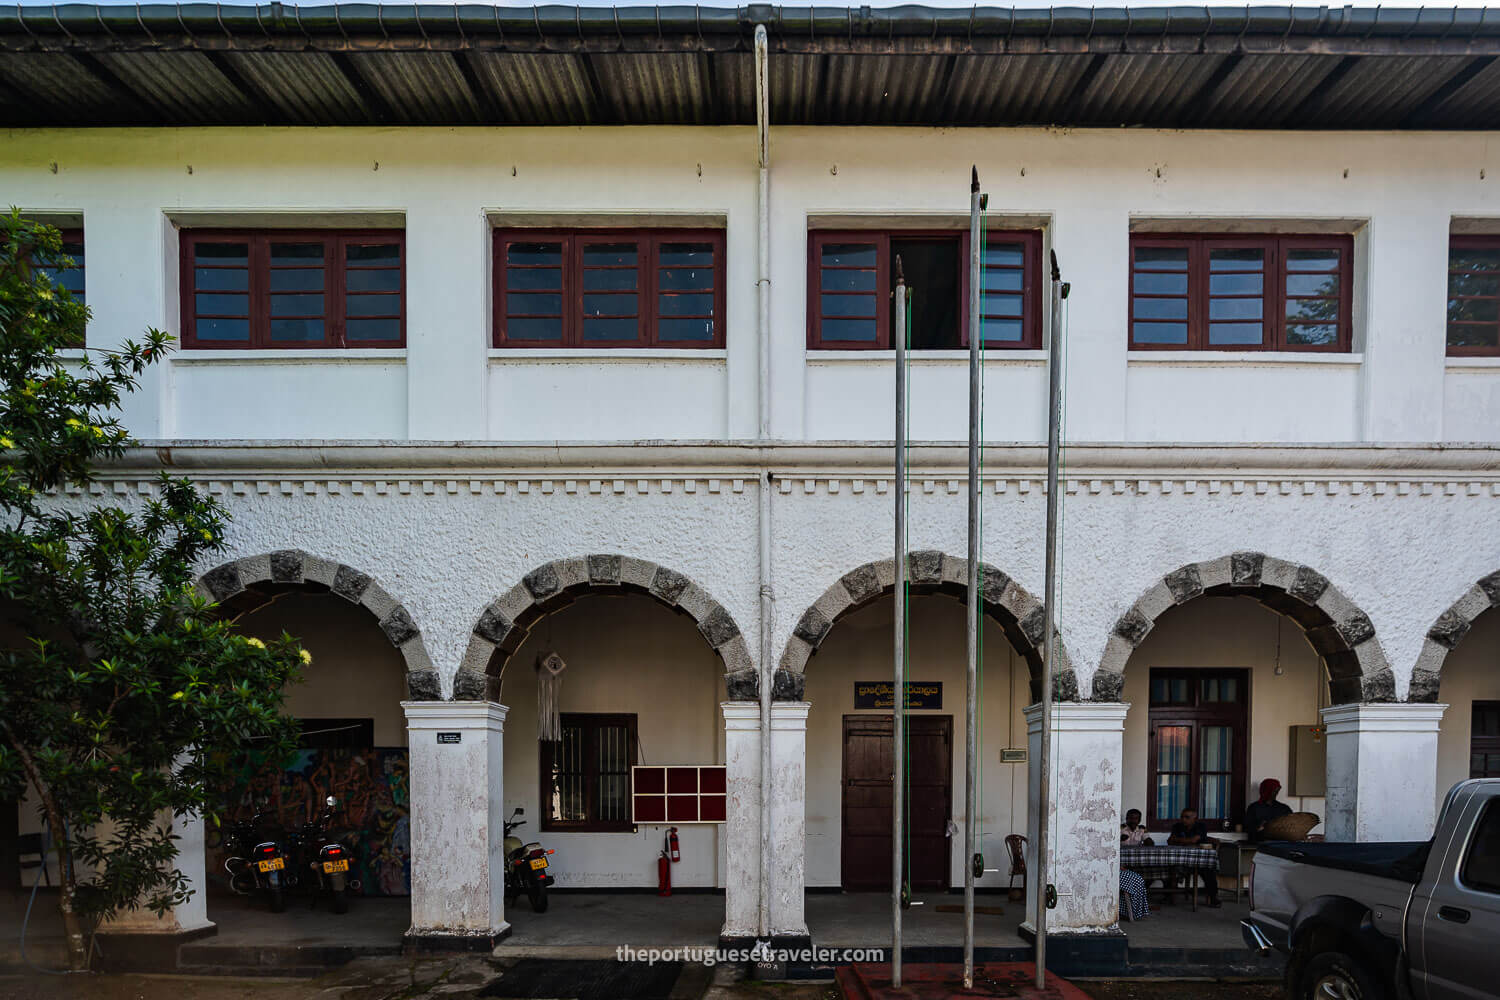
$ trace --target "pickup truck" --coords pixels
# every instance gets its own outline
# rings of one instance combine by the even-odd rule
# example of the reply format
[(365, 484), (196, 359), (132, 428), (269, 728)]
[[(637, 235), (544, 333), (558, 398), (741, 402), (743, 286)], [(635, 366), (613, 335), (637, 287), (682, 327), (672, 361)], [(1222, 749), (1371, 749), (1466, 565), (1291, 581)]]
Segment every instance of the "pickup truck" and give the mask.
[(1462, 781), (1447, 794), (1432, 841), (1412, 843), (1264, 843), (1255, 859), (1251, 876), (1250, 915), (1241, 925), (1245, 943), (1264, 955), (1275, 949), (1287, 954), (1286, 995), (1296, 1000), (1500, 1000), (1500, 778)]

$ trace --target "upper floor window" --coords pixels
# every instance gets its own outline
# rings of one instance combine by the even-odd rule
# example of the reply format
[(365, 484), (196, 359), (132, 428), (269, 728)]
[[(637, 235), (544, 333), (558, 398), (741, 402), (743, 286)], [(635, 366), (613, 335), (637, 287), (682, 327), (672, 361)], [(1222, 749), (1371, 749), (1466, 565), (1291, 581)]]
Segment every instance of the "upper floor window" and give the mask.
[[(970, 238), (968, 232), (874, 231), (811, 232), (809, 242), (808, 347), (818, 349), (889, 349), (894, 347), (896, 260), (899, 256), (909, 292), (910, 316), (908, 343), (912, 349), (959, 349), (968, 347), (969, 257)], [(1041, 307), (1040, 232), (990, 232), (981, 261), (981, 321), (985, 347), (1017, 349), (1041, 347)]]
[(1345, 352), (1351, 350), (1351, 236), (1131, 235), (1130, 346), (1134, 349), (1249, 350)]
[(724, 232), (716, 230), (537, 230), (515, 229), (494, 232), (495, 288), (494, 343), (496, 347), (557, 348), (715, 348), (724, 346)]
[[(82, 304), (86, 304), (85, 259), (84, 237), (82, 229), (61, 229), (60, 233), (62, 238), (62, 254), (72, 260), (72, 267), (45, 266), (38, 269), (46, 273), (55, 285), (67, 289), (73, 299)], [(69, 347), (83, 348), (85, 344), (81, 341), (69, 343)]]
[(404, 346), (404, 234), (399, 231), (359, 231), (207, 230), (183, 232), (180, 242), (183, 344), (185, 348), (394, 348)]
[(1455, 236), (1450, 238), (1447, 321), (1447, 354), (1456, 356), (1500, 355), (1500, 236)]

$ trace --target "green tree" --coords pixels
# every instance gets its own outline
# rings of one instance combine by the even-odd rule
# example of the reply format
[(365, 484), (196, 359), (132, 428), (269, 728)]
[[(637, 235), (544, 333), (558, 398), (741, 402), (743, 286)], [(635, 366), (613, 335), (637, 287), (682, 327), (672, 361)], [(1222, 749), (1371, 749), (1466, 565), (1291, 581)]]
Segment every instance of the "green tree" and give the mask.
[(111, 914), (144, 906), (160, 914), (187, 899), (193, 889), (178, 868), (173, 821), (189, 814), (213, 815), (232, 760), (250, 746), (279, 755), (293, 746), (296, 724), (280, 714), (283, 687), (309, 659), (290, 637), (267, 643), (243, 636), (194, 590), (194, 566), (222, 546), (229, 515), (215, 499), (201, 495), (190, 482), (161, 474), (150, 495), (128, 506), (113, 506), (85, 489), (99, 463), (122, 456), (131, 442), (117, 415), (121, 399), (168, 350), (171, 338), (155, 329), (114, 351), (68, 352), (82, 341), (89, 311), (50, 278), (55, 269), (69, 266), (57, 230), (25, 220), (14, 210), (0, 219), (0, 600), (10, 619), (0, 647), (0, 795), (16, 797), (28, 787), (39, 804), (61, 867), (60, 906), (72, 968), (88, 966), (87, 935)]

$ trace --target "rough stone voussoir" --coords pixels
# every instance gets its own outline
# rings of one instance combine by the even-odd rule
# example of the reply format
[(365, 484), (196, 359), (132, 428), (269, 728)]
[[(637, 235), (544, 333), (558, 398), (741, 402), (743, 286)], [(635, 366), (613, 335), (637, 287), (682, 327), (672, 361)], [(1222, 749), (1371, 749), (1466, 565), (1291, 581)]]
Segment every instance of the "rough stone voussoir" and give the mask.
[(241, 581), (247, 586), (257, 583), (266, 582), (272, 580), (272, 571), (269, 553), (250, 556), (240, 559), (238, 564)]
[(335, 561), (317, 556), (307, 555), (303, 561), (303, 582), (316, 583), (332, 588), (341, 565)]
[(942, 572), (943, 552), (936, 550), (922, 550), (909, 553), (909, 570), (911, 582), (915, 584), (937, 584), (942, 582)]
[(750, 701), (759, 699), (759, 677), (757, 671), (751, 669), (726, 673), (726, 700), (733, 701)]
[(1262, 566), (1262, 584), (1289, 592), (1296, 582), (1299, 567), (1297, 564), (1267, 555), (1264, 560)]
[(523, 615), (534, 608), (536, 603), (529, 589), (522, 583), (514, 586), (491, 605), (512, 622), (521, 621)]
[(794, 636), (806, 642), (811, 649), (816, 649), (828, 632), (833, 623), (815, 606), (808, 609), (799, 621), (794, 630)]
[(416, 626), (405, 608), (397, 604), (379, 623), (382, 630), (393, 645), (399, 648), (409, 640), (420, 634), (420, 630)]
[(631, 585), (642, 589), (649, 590), (658, 568), (656, 564), (639, 558), (625, 556), (621, 558), (620, 571), (620, 577), (621, 583)]
[(1388, 669), (1374, 674), (1366, 674), (1361, 681), (1361, 688), (1364, 701), (1381, 703), (1394, 702), (1396, 698), (1395, 678), (1393, 673)]
[(379, 620), (384, 619), (400, 606), (399, 602), (377, 582), (372, 582), (362, 596), (360, 603)]
[(840, 583), (831, 587), (816, 600), (814, 607), (830, 622), (835, 621), (852, 607), (853, 603), (845, 587)]
[(727, 610), (720, 605), (716, 605), (697, 626), (711, 647), (717, 649), (739, 635), (740, 630)]
[(400, 650), (406, 663), (408, 672), (436, 669), (419, 632), (400, 645)]
[(420, 671), (408, 671), (406, 676), (407, 682), (408, 700), (415, 701), (443, 701), (439, 674), (434, 670), (422, 670)]
[(556, 560), (551, 564), (557, 572), (559, 583), (563, 590), (586, 586), (590, 583), (590, 576), (588, 563), (585, 557), (579, 556)]
[(1439, 697), (1440, 673), (1419, 668), (1414, 670), (1411, 677), (1406, 700), (1410, 702), (1429, 703), (1436, 703)]
[(1232, 556), (1223, 556), (1198, 564), (1199, 580), (1200, 584), (1205, 591), (1215, 588), (1229, 585), (1232, 581)]
[(1073, 669), (1067, 668), (1053, 674), (1054, 699), (1059, 702), (1080, 702), (1078, 681)]
[(1427, 638), (1450, 650), (1455, 649), (1471, 627), (1470, 621), (1450, 609), (1443, 612), (1427, 633)]
[(243, 591), (244, 586), (239, 575), (238, 564), (230, 562), (210, 570), (202, 578), (202, 582), (215, 602), (221, 603)]
[(681, 574), (664, 567), (657, 567), (649, 587), (650, 592), (659, 599), (670, 606), (676, 606), (679, 597), (689, 584), (689, 580)]
[(556, 565), (552, 563), (548, 563), (532, 571), (524, 576), (522, 583), (536, 601), (544, 600), (556, 594), (561, 590), (561, 586)]
[(954, 556), (944, 553), (942, 557), (940, 575), (943, 583), (967, 587), (969, 567), (968, 566), (968, 559)]
[(1500, 607), (1500, 571), (1496, 571), (1480, 579), (1477, 584), (1487, 596), (1492, 606)]
[(1201, 595), (1203, 588), (1197, 564), (1189, 564), (1174, 571), (1163, 578), (1163, 582), (1171, 593), (1174, 603), (1180, 605)]
[(690, 582), (677, 597), (676, 605), (692, 618), (696, 623), (705, 621), (714, 608), (718, 606), (717, 602), (705, 591), (695, 583)]
[(488, 691), (488, 678), (483, 674), (460, 670), (454, 675), (452, 701), (477, 701), (486, 699)]
[(487, 673), (497, 645), (476, 634), (471, 636), (460, 666), (459, 670), (477, 673)]
[(779, 670), (774, 675), (772, 691), (772, 701), (791, 702), (798, 702), (804, 700), (805, 684), (805, 678), (803, 674)]
[(1132, 647), (1138, 646), (1152, 628), (1154, 623), (1145, 617), (1138, 611), (1133, 608), (1125, 613), (1117, 622), (1113, 630), (1114, 635), (1124, 640)]
[(1352, 616), (1362, 614), (1361, 610), (1345, 595), (1336, 587), (1329, 584), (1315, 602), (1316, 606), (1336, 623)]
[(875, 570), (880, 588), (884, 590), (894, 588), (896, 573), (895, 561), (893, 557), (870, 564)]
[(872, 599), (881, 593), (882, 589), (877, 571), (874, 564), (866, 564), (849, 572), (841, 579), (841, 583), (848, 595), (852, 604), (857, 605)]
[(1134, 648), (1130, 642), (1118, 635), (1111, 635), (1106, 642), (1104, 653), (1095, 675), (1097, 677), (1101, 674), (1113, 673), (1122, 675)]
[(1477, 618), (1491, 607), (1488, 594), (1477, 584), (1467, 590), (1449, 609), (1471, 622)]
[(1172, 592), (1164, 580), (1156, 582), (1135, 604), (1132, 609), (1149, 621), (1153, 622), (1177, 603)]
[(802, 673), (814, 650), (812, 646), (799, 636), (793, 635), (788, 640), (779, 664), (779, 669), (796, 673)]
[(999, 605), (1018, 622), (1023, 621), (1040, 607), (1040, 602), (1013, 579), (1006, 588)]
[(622, 557), (617, 554), (591, 554), (586, 557), (588, 580), (591, 585), (602, 586), (618, 586), (622, 580)]
[(1367, 616), (1361, 612), (1357, 611), (1335, 624), (1338, 632), (1351, 649), (1374, 638), (1375, 634), (1375, 629), (1373, 624)]
[(1354, 649), (1354, 655), (1362, 676), (1370, 677), (1383, 673), (1391, 674), (1391, 669), (1379, 641), (1375, 640), (1363, 643)]
[(981, 565), (980, 590), (982, 599), (986, 604), (998, 606), (1002, 603), (1006, 589), (1012, 582), (1011, 578), (1004, 572), (990, 565)]
[(1307, 566), (1298, 566), (1295, 578), (1287, 593), (1308, 605), (1317, 605), (1319, 599), (1329, 587), (1329, 581), (1321, 574)]
[(300, 550), (290, 549), (272, 552), (269, 557), (271, 580), (278, 583), (292, 583), (299, 584), (304, 582), (303, 569), (305, 553)]
[(755, 668), (748, 646), (742, 634), (738, 634), (729, 641), (718, 647), (717, 651), (723, 661), (725, 674), (733, 674), (748, 670), (753, 672)]
[(1241, 587), (1256, 587), (1261, 584), (1264, 565), (1266, 557), (1263, 553), (1251, 551), (1234, 552), (1230, 557), (1231, 569), (1230, 586)]
[(514, 627), (514, 622), (495, 605), (491, 605), (484, 610), (474, 628), (473, 633), (488, 642), (493, 646), (498, 646), (503, 643), (506, 638)]
[(1098, 702), (1118, 702), (1122, 696), (1124, 684), (1123, 674), (1113, 671), (1101, 670), (1095, 673), (1092, 679), (1092, 700)]
[(1039, 605), (1018, 623), (1023, 634), (1033, 647), (1040, 649), (1044, 643), (1047, 624), (1047, 616), (1045, 608)]
[(366, 590), (372, 582), (372, 578), (367, 574), (346, 565), (340, 565), (334, 579), (331, 590), (339, 596), (352, 603), (359, 604)]

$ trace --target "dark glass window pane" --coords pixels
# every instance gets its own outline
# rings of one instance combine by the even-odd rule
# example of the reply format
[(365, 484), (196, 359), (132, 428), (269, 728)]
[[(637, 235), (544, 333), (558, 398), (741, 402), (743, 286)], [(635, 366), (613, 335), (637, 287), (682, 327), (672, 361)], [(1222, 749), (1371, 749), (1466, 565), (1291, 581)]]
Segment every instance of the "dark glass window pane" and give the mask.
[(663, 266), (686, 266), (703, 269), (713, 269), (713, 245), (704, 243), (667, 243), (660, 245), (658, 253), (659, 258), (658, 263)]
[(562, 318), (507, 318), (506, 323), (506, 335), (509, 339), (525, 341), (560, 341), (562, 336)]
[(1469, 845), (1462, 869), (1461, 880), (1466, 885), (1488, 893), (1500, 893), (1500, 806), (1492, 801), (1485, 809)]
[(992, 243), (986, 247), (983, 257), (983, 264), (987, 266), (998, 266), (1019, 268), (1024, 265), (1024, 245), (1017, 243), (1010, 244), (1000, 243)]
[(1264, 275), (1257, 273), (1232, 273), (1212, 274), (1209, 278), (1209, 294), (1214, 295), (1228, 295), (1261, 294), (1263, 290)]
[(195, 263), (210, 265), (239, 265), (243, 266), (248, 264), (248, 243), (205, 243), (201, 242), (195, 245)]
[(196, 322), (196, 336), (202, 340), (249, 341), (249, 324), (247, 319), (208, 319), (198, 318)]
[(1188, 277), (1186, 273), (1163, 273), (1137, 272), (1134, 277), (1134, 289), (1136, 293), (1166, 295), (1186, 295), (1188, 290)]
[(1179, 299), (1175, 298), (1159, 299), (1137, 297), (1135, 301), (1135, 314), (1137, 318), (1149, 320), (1187, 320), (1188, 302), (1185, 298)]
[(1500, 299), (1451, 299), (1448, 304), (1448, 317), (1450, 321), (1465, 321), (1494, 322), (1500, 319)]
[(714, 320), (705, 318), (693, 319), (661, 319), (658, 325), (658, 339), (664, 342), (695, 341), (711, 341), (714, 336)]
[(1339, 279), (1337, 274), (1289, 274), (1286, 279), (1286, 293), (1290, 296), (1336, 296), (1339, 291)]
[(324, 339), (324, 325), (322, 319), (272, 319), (270, 325), (270, 332), (272, 341), (320, 341)]
[(698, 290), (712, 290), (714, 273), (710, 267), (703, 268), (671, 268), (661, 269), (658, 273), (658, 288), (663, 291)]
[(248, 291), (249, 269), (211, 268), (195, 268), (194, 273), (195, 286), (197, 291)]
[(1292, 249), (1287, 252), (1286, 266), (1288, 271), (1330, 271), (1339, 269), (1341, 253), (1334, 249)]
[(822, 249), (821, 262), (824, 267), (850, 267), (875, 268), (877, 264), (877, 250), (874, 244), (854, 244), (825, 244)]
[(712, 314), (714, 306), (714, 296), (710, 294), (679, 294), (659, 296), (659, 313), (663, 316), (704, 316)]
[[(562, 289), (562, 272), (560, 268), (537, 268), (533, 269), (511, 268), (506, 271), (506, 284), (510, 290), (540, 290), (553, 291)], [(356, 276), (363, 278), (370, 275), (382, 275), (388, 273), (383, 271), (350, 271), (351, 284), (349, 288), (354, 289), (353, 282)]]
[(320, 294), (279, 294), (271, 296), (271, 316), (310, 316), (321, 315), (324, 311), (324, 297)]
[(322, 243), (283, 243), (271, 242), (270, 247), (270, 262), (273, 267), (277, 265), (303, 265), (321, 262), (324, 256), (324, 247)]
[(1339, 317), (1339, 299), (1293, 299), (1287, 301), (1287, 318), (1289, 322), (1313, 321), (1311, 322), (1336, 321)]
[(583, 309), (585, 317), (600, 316), (635, 316), (638, 311), (638, 296), (634, 294), (585, 294), (583, 298)]
[(874, 316), (876, 311), (876, 295), (843, 295), (825, 294), (820, 297), (820, 307), (822, 315), (836, 317), (854, 316), (867, 317)]
[(1187, 271), (1189, 250), (1184, 247), (1137, 247), (1135, 251), (1136, 267), (1154, 270), (1168, 270)]
[(1018, 269), (988, 269), (982, 273), (983, 289), (987, 291), (1010, 291), (1019, 292), (1023, 290), (1024, 272)]
[(1337, 326), (1332, 324), (1321, 325), (1305, 324), (1287, 324), (1287, 343), (1295, 345), (1323, 345), (1336, 343), (1337, 338)]
[(198, 315), (245, 315), (248, 311), (248, 295), (236, 294), (197, 293), (195, 297), (195, 310)]
[(401, 300), (399, 296), (389, 295), (370, 294), (368, 295), (350, 295), (345, 298), (345, 312), (347, 316), (400, 316)]
[(1260, 320), (1263, 315), (1263, 300), (1256, 298), (1216, 298), (1209, 301), (1209, 319), (1214, 320)]
[(562, 296), (558, 294), (536, 294), (508, 293), (506, 306), (509, 315), (560, 315), (562, 311)]
[[(901, 259), (908, 284), (915, 292), (908, 300), (910, 320), (908, 345), (915, 350), (956, 350), (962, 345), (960, 276), (966, 263), (960, 260), (960, 239), (957, 235), (942, 238), (893, 236), (889, 242), (890, 261)], [(894, 294), (876, 296), (888, 312), (890, 336), (894, 337), (896, 329)]]
[[(351, 269), (346, 271), (346, 290), (353, 292), (368, 291), (382, 291), (399, 292), (401, 288), (401, 273), (399, 269)], [(511, 274), (520, 274), (543, 273), (539, 272), (518, 271)], [(527, 287), (517, 285), (515, 281), (511, 280), (511, 287)], [(549, 287), (558, 288), (558, 284)]]
[(508, 245), (506, 261), (510, 265), (533, 266), (559, 266), (562, 261), (562, 243), (553, 242), (551, 243), (515, 243)]
[(1217, 248), (1209, 251), (1210, 271), (1258, 271), (1263, 268), (1265, 251), (1260, 248)]
[(586, 317), (583, 322), (583, 337), (585, 341), (633, 341), (637, 339), (638, 331), (637, 320), (633, 318), (602, 318)]
[(350, 264), (381, 265), (393, 266), (400, 264), (401, 250), (399, 244), (351, 244), (346, 249), (346, 259)]
[(1450, 248), (1449, 266), (1451, 271), (1500, 271), (1500, 248)]
[(828, 341), (875, 343), (877, 337), (877, 325), (874, 318), (866, 320), (832, 319), (823, 319), (820, 324), (821, 340)]
[(875, 291), (877, 282), (876, 271), (822, 269), (821, 275), (821, 286), (824, 291)]
[(1134, 339), (1137, 343), (1187, 344), (1187, 323), (1141, 322), (1133, 323)]
[(605, 266), (634, 266), (637, 262), (637, 248), (635, 243), (614, 243), (610, 244), (586, 244), (583, 253), (583, 264), (585, 268)]
[(994, 294), (986, 294), (982, 300), (982, 311), (985, 316), (1019, 316), (1022, 312), (1022, 297), (1018, 295)]
[(350, 319), (345, 324), (345, 339), (351, 343), (366, 341), (398, 341), (401, 336), (399, 319)]
[(1447, 345), (1457, 347), (1489, 347), (1500, 346), (1500, 329), (1494, 326), (1484, 325), (1450, 324), (1448, 328)]
[(583, 289), (591, 291), (633, 290), (637, 288), (637, 270), (633, 268), (626, 269), (593, 269), (583, 271)]
[[(270, 287), (273, 292), (283, 291), (322, 291), (324, 275), (322, 268), (303, 268), (295, 269), (281, 268), (270, 271)], [(218, 272), (208, 271), (204, 273), (233, 274), (247, 272), (222, 271)]]
[(1209, 328), (1209, 343), (1216, 345), (1258, 345), (1264, 342), (1264, 329), (1261, 323), (1245, 323), (1210, 323)]
[(1022, 321), (1018, 319), (984, 319), (981, 324), (983, 340), (987, 343), (994, 342), (1018, 342), (1023, 339), (1022, 326)]

